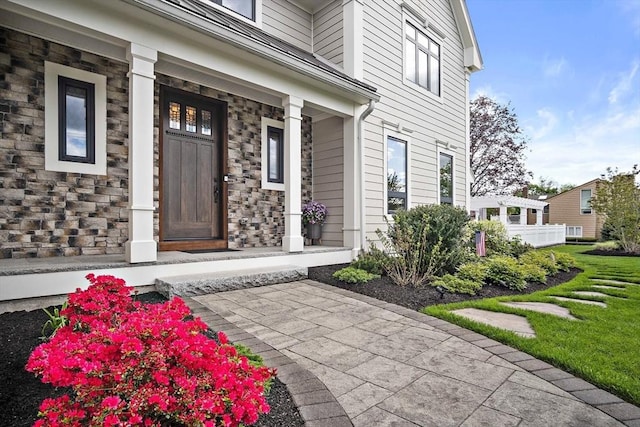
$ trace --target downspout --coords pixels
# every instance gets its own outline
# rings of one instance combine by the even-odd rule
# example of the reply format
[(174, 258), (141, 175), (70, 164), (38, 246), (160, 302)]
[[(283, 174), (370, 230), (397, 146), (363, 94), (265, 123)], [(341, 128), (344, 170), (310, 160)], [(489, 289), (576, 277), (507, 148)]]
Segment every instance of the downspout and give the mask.
[(357, 128), (358, 135), (357, 136), (357, 141), (359, 153), (359, 164), (360, 186), (360, 241), (361, 246), (360, 250), (363, 252), (366, 248), (366, 221), (365, 204), (366, 200), (365, 185), (365, 175), (364, 171), (365, 163), (365, 154), (363, 138), (363, 124), (365, 119), (372, 113), (375, 108), (375, 101), (370, 99), (367, 109), (362, 113), (358, 119)]

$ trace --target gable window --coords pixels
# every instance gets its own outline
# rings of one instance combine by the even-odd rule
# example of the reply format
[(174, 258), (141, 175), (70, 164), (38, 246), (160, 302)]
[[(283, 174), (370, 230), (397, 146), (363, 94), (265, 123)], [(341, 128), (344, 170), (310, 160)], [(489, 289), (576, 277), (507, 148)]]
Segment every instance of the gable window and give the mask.
[(392, 214), (401, 209), (407, 209), (407, 180), (408, 174), (407, 145), (407, 141), (391, 136), (387, 136), (387, 213)]
[(59, 75), (58, 80), (58, 123), (59, 139), (58, 144), (60, 161), (65, 161), (95, 164), (95, 116), (94, 112), (95, 100), (95, 89), (93, 84), (65, 77)]
[(580, 195), (580, 213), (583, 214), (591, 214), (592, 212), (591, 204), (590, 203), (592, 195), (592, 190), (590, 189), (582, 189)]
[(440, 96), (440, 70), (441, 46), (410, 23), (406, 21), (405, 30), (405, 75), (406, 79), (424, 88), (435, 95)]
[(261, 163), (262, 189), (284, 191), (284, 122), (264, 117), (261, 120)]
[(442, 204), (453, 205), (453, 156), (445, 153), (440, 153), (439, 158), (439, 181), (440, 203)]
[(257, 20), (256, 19), (256, 0), (213, 0), (213, 2), (237, 13), (253, 21)]
[(45, 63), (45, 170), (52, 171), (106, 175), (106, 76), (46, 61)]

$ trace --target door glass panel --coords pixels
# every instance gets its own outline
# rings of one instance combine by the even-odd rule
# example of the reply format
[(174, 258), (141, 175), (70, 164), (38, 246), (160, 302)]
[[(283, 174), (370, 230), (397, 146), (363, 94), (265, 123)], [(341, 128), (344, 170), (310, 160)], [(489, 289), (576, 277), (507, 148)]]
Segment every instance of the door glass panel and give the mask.
[(195, 107), (187, 106), (186, 108), (185, 119), (186, 131), (189, 132), (193, 132), (193, 133), (197, 132), (196, 117), (197, 111)]
[(430, 46), (430, 50), (434, 55), (439, 56), (439, 45), (436, 43), (432, 41), (431, 40)]
[(201, 113), (202, 117), (202, 121), (201, 132), (204, 135), (209, 135), (209, 137), (212, 133), (211, 122), (211, 113), (210, 111), (202, 110)]
[(411, 38), (415, 40), (416, 37), (415, 36), (416, 31), (414, 27), (412, 25), (408, 24), (406, 26), (406, 35)]
[(169, 127), (172, 129), (181, 129), (180, 118), (180, 111), (181, 107), (179, 103), (174, 102), (170, 102), (169, 107)]
[(66, 154), (72, 156), (87, 157), (87, 90), (83, 88), (71, 86), (66, 86), (66, 103)]

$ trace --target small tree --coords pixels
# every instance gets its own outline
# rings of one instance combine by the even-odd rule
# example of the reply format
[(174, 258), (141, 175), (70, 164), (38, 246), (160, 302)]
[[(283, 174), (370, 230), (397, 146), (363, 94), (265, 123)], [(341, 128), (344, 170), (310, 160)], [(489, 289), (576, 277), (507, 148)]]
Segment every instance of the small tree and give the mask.
[(504, 106), (492, 99), (485, 96), (480, 96), (471, 102), (470, 109), (470, 166), (474, 177), (474, 181), (471, 186), (471, 196), (478, 196), (489, 194), (512, 194), (528, 183), (532, 173), (527, 171), (524, 163), (526, 147), (528, 141), (519, 125), (517, 116), (509, 105)]
[(635, 165), (630, 173), (621, 173), (616, 169), (607, 168), (607, 178), (599, 183), (595, 194), (591, 200), (591, 205), (595, 212), (605, 217), (611, 234), (619, 243), (623, 250), (632, 253), (640, 253), (640, 186), (634, 181), (640, 173), (637, 165)]

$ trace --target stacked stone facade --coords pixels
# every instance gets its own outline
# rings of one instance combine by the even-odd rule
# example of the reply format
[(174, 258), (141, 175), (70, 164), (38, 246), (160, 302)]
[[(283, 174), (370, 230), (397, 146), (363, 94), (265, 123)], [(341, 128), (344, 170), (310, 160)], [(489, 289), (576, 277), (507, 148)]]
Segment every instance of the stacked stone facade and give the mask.
[[(127, 234), (128, 167), (127, 162), (128, 112), (128, 65), (11, 30), (0, 28), (0, 258), (14, 258), (123, 253)], [(44, 60), (104, 75), (107, 79), (107, 176), (45, 171), (44, 148)]]
[[(0, 28), (0, 258), (42, 257), (124, 253), (124, 244), (128, 238), (128, 64), (116, 61), (4, 28)], [(225, 101), (228, 105), (228, 227), (230, 248), (269, 246), (280, 245), (284, 230), (284, 192), (261, 189), (261, 117), (283, 120), (284, 110), (168, 76), (157, 75), (155, 109), (155, 162), (154, 199), (156, 207), (154, 234), (157, 240), (159, 235), (159, 87), (165, 85)], [(44, 61), (49, 61), (107, 76), (107, 176), (45, 171), (44, 150)], [(302, 117), (302, 204), (312, 198), (312, 173), (311, 118)], [(249, 219), (245, 225), (241, 224), (242, 217)]]

